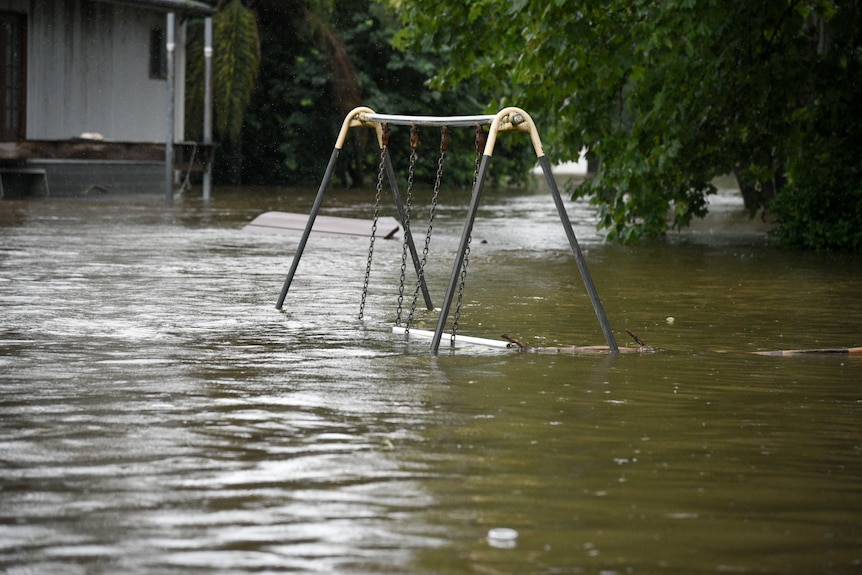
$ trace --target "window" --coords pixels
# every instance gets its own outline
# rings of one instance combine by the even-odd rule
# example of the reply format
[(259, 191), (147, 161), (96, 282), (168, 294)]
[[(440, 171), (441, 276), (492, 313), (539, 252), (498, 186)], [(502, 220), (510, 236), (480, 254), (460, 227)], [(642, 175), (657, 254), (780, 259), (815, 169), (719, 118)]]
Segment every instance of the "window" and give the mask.
[(26, 15), (0, 11), (0, 140), (5, 141), (23, 140), (25, 136), (26, 97)]
[(157, 79), (167, 79), (167, 58), (164, 29), (160, 28), (153, 28), (150, 32), (150, 53), (149, 60), (150, 78)]

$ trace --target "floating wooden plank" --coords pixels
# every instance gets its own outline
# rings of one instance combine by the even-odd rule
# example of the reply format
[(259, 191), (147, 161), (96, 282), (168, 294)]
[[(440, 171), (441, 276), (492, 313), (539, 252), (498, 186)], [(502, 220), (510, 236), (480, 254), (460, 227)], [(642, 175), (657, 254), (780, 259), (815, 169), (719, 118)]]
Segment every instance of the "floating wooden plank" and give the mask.
[(635, 348), (624, 347), (612, 352), (610, 347), (605, 345), (591, 346), (541, 346), (537, 347), (529, 346), (517, 338), (504, 334), (501, 336), (511, 343), (513, 347), (524, 353), (553, 354), (581, 355), (619, 353), (653, 353), (666, 350), (659, 348), (655, 348), (648, 346), (637, 336), (628, 329), (626, 331), (634, 338), (640, 347)]
[[(612, 354), (610, 347), (605, 345), (598, 345), (594, 346), (571, 346), (549, 347), (542, 347), (514, 348), (525, 353), (550, 354), (577, 355)], [(655, 353), (666, 350), (661, 349), (644, 347), (619, 347), (617, 352), (622, 354), (631, 353)]]
[(814, 355), (862, 355), (862, 347), (853, 347), (851, 348), (831, 348), (809, 349), (787, 350), (782, 350), (755, 352), (751, 352), (756, 355), (775, 356), (783, 356)]
[[(244, 232), (271, 234), (303, 232), (307, 224), (309, 215), (275, 211), (270, 211), (259, 215), (242, 228)], [(341, 235), (364, 236), (370, 236), (372, 228), (372, 220), (319, 215), (315, 219), (312, 229), (312, 233)], [(377, 236), (386, 239), (391, 239), (400, 228), (398, 223), (393, 217), (379, 217), (377, 224)]]

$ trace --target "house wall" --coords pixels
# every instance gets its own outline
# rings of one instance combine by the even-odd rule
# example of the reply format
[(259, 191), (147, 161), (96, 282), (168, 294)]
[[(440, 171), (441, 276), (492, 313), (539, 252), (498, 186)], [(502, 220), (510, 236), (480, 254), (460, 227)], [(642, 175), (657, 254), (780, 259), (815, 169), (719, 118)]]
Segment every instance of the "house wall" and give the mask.
[[(151, 29), (159, 27), (166, 30), (166, 13), (124, 5), (86, 0), (28, 0), (17, 5), (26, 4), (28, 19), (27, 140), (59, 140), (77, 137), (86, 132), (99, 133), (107, 140), (134, 142), (165, 142), (167, 130), (167, 84), (165, 80), (149, 78), (149, 49)], [(175, 139), (181, 140), (183, 132), (183, 109), (184, 61), (181, 20), (178, 16), (177, 66)], [(0, 10), (6, 0), (0, 0)]]

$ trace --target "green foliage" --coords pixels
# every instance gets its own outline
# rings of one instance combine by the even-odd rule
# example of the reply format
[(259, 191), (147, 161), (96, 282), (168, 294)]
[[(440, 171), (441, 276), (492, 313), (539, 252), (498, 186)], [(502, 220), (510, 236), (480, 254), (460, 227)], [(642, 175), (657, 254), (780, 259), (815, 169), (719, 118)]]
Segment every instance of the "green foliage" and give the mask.
[(799, 173), (783, 192), (776, 197), (772, 207), (777, 218), (777, 224), (771, 233), (781, 244), (790, 247), (823, 251), (847, 251), (862, 252), (862, 168), (858, 162), (858, 155), (833, 138), (828, 138), (811, 142), (820, 148), (805, 154), (810, 168)]
[(804, 120), (808, 124), (805, 145), (800, 147), (798, 155), (790, 165), (787, 187), (775, 199), (770, 207), (778, 222), (771, 233), (780, 244), (790, 247), (823, 251), (847, 251), (862, 252), (862, 164), (859, 153), (862, 146), (862, 68), (859, 58), (822, 65), (818, 71), (820, 100), (808, 111)]
[[(859, 0), (752, 2), (748, 0), (611, 0), (600, 3), (583, 0), (391, 0), (404, 24), (394, 41), (403, 50), (437, 49), (446, 57), (431, 85), (443, 90), (471, 80), (495, 96), (494, 104), (514, 103), (528, 110), (537, 119), (551, 159), (571, 159), (585, 146), (602, 161), (598, 174), (575, 192), (599, 206), (600, 226), (610, 231), (610, 237), (626, 241), (683, 227), (705, 214), (713, 176), (734, 172), (745, 186), (751, 211), (768, 204), (774, 194), (780, 194), (788, 172), (796, 173), (795, 193), (809, 193), (813, 188), (804, 186), (798, 159), (818, 154), (805, 149), (817, 141), (830, 150), (841, 148), (830, 134), (813, 134), (817, 106), (828, 108), (828, 115), (847, 115), (849, 103), (862, 96), (857, 68), (862, 50)], [(830, 153), (832, 191), (853, 188), (851, 157)], [(843, 69), (841, 84), (827, 81), (827, 70)], [(846, 170), (834, 162), (849, 162)]]

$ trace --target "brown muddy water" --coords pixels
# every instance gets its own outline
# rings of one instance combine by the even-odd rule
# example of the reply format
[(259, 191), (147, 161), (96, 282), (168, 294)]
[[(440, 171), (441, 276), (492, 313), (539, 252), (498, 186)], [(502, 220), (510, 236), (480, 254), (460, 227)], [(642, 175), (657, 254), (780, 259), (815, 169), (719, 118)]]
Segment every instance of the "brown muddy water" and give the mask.
[[(862, 346), (862, 257), (792, 253), (769, 248), (731, 200), (716, 201), (716, 216), (691, 233), (629, 247), (602, 244), (587, 206), (569, 203), (570, 214), (618, 342), (631, 346), (626, 327), (665, 353), (606, 356), (535, 355), (467, 346), (430, 355), (427, 341), (393, 336), (401, 242), (377, 240), (365, 318), (357, 320), (368, 245), (365, 238), (312, 237), (282, 312), (273, 308), (299, 237), (244, 234), (242, 226), (264, 210), (307, 211), (313, 198), (306, 190), (216, 190), (209, 205), (189, 196), (167, 207), (158, 196), (0, 201), (0, 568), (6, 573), (132, 574), (199, 573), (442, 574), (861, 573), (862, 562), (862, 360), (847, 356), (763, 357), (752, 350)], [(550, 197), (542, 193), (487, 192), (476, 223), (460, 333), (493, 339), (506, 332), (535, 346), (604, 344)], [(462, 191), (443, 197), (426, 271), (433, 297), (442, 299), (468, 198)], [(323, 208), (325, 214), (364, 217), (371, 213), (371, 194), (333, 192)], [(434, 312), (418, 311), (417, 326), (434, 328)]]

